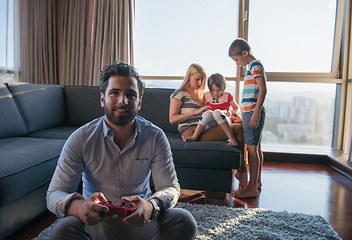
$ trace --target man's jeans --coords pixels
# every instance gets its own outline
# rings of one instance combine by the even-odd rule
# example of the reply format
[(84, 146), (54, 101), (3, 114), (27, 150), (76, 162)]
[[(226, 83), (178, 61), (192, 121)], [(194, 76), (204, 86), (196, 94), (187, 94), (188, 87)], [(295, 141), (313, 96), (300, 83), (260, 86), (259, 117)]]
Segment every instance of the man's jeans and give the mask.
[(50, 234), (50, 239), (55, 240), (85, 240), (89, 239), (100, 240), (121, 239), (126, 240), (130, 239), (147, 240), (167, 239), (169, 240), (178, 239), (186, 240), (195, 238), (196, 234), (196, 222), (192, 215), (186, 210), (178, 208), (175, 208), (166, 210), (159, 216), (158, 220), (147, 223), (142, 226), (138, 226), (130, 224), (124, 224), (121, 220), (113, 219), (94, 225), (88, 226), (83, 223), (79, 218), (71, 216), (66, 217), (60, 220), (58, 224), (55, 225)]

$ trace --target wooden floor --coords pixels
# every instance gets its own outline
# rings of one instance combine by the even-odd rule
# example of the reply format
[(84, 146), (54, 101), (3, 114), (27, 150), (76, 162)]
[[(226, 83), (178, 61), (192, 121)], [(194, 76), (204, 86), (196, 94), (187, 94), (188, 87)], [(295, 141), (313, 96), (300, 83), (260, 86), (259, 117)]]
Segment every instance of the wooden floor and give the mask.
[[(301, 213), (321, 215), (329, 222), (342, 239), (352, 239), (352, 180), (334, 170), (326, 165), (318, 164), (287, 163), (266, 161), (264, 164), (262, 178), (263, 186), (258, 198), (253, 198), (241, 200), (233, 198), (230, 194), (223, 193), (183, 190), (182, 189), (179, 201), (200, 204), (211, 204), (222, 205), (230, 207), (251, 208), (256, 207), (270, 209), (276, 211), (300, 212)], [(38, 235), (41, 231), (50, 225), (56, 218), (53, 214), (46, 212), (5, 240), (24, 240), (31, 239)], [(233, 186), (234, 191), (238, 189), (238, 182), (234, 179)]]

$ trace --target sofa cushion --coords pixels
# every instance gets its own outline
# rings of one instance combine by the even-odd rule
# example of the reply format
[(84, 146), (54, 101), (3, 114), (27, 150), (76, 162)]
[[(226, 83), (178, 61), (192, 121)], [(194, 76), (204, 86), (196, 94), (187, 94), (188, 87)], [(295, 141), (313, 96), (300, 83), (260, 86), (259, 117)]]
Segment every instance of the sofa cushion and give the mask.
[(57, 85), (53, 85), (31, 84), (14, 82), (12, 83), (8, 83), (8, 87), (14, 98), (24, 118), (28, 128), (30, 132), (36, 131), (63, 125), (65, 124), (65, 105), (64, 92), (62, 87)]
[(19, 110), (13, 98), (6, 85), (0, 83), (0, 117), (1, 115), (0, 122), (0, 138), (13, 137), (24, 135), (28, 133), (28, 131), (24, 119), (23, 119)]
[(55, 169), (59, 155), (66, 140), (52, 139), (45, 139), (25, 137), (16, 137), (14, 138), (0, 139), (0, 154), (1, 158), (0, 179), (0, 206), (8, 203), (22, 197), (22, 196), (48, 182), (51, 178)]
[(173, 133), (165, 133), (168, 139), (171, 147), (176, 168), (178, 167), (183, 168), (192, 168), (215, 169), (237, 169), (240, 167), (241, 155), (239, 148), (228, 146), (226, 141), (191, 142), (183, 142), (179, 134)]
[(104, 115), (104, 111), (100, 104), (100, 92), (99, 87), (95, 86), (91, 87), (79, 86), (66, 86), (65, 89), (66, 102), (67, 114), (67, 124), (71, 126), (81, 126), (90, 121), (96, 118), (100, 117)]
[(170, 95), (173, 93), (174, 89), (146, 88), (143, 96), (141, 109), (138, 115), (139, 115), (155, 124), (166, 132), (178, 133), (177, 124), (171, 125), (169, 121), (169, 115)]
[(59, 127), (42, 130), (31, 133), (28, 135), (26, 136), (29, 137), (43, 138), (58, 139), (68, 139), (68, 137), (79, 127), (73, 126), (61, 126), (63, 127)]

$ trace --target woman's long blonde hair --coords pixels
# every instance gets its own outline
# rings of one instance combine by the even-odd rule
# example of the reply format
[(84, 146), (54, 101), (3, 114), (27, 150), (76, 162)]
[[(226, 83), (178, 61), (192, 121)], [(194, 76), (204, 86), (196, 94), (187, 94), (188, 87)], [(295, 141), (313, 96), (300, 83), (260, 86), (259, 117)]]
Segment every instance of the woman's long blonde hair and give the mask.
[(205, 85), (206, 79), (206, 74), (203, 68), (198, 64), (194, 63), (190, 65), (186, 73), (186, 75), (182, 84), (181, 83), (181, 88), (186, 90), (186, 89), (190, 87), (190, 77), (195, 74), (197, 73), (201, 73), (204, 74), (204, 79), (202, 83), (202, 85), (200, 89), (196, 91), (196, 93), (200, 99), (203, 99)]

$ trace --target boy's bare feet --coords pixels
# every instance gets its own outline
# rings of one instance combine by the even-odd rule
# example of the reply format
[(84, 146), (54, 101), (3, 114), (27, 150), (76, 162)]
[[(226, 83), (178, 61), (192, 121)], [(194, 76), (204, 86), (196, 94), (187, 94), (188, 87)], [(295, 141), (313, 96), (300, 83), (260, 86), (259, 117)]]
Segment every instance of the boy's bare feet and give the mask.
[(238, 192), (233, 193), (233, 196), (236, 198), (256, 198), (258, 195), (258, 190), (256, 189), (252, 189), (248, 187), (246, 189), (237, 191)]
[(262, 186), (262, 182), (259, 180), (257, 184), (257, 188), (260, 189)]
[(228, 145), (231, 146), (238, 146), (238, 144), (236, 140), (234, 139), (229, 139), (228, 141)]
[(247, 186), (248, 181), (248, 177), (247, 172), (243, 172), (239, 170), (237, 170), (235, 174), (235, 177), (239, 182), (242, 190), (246, 188)]

